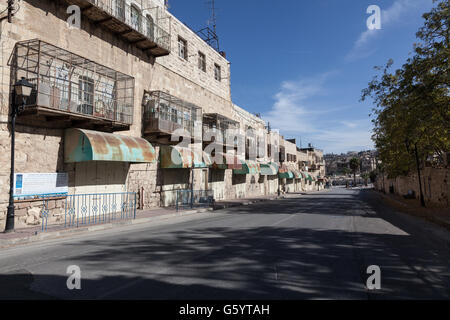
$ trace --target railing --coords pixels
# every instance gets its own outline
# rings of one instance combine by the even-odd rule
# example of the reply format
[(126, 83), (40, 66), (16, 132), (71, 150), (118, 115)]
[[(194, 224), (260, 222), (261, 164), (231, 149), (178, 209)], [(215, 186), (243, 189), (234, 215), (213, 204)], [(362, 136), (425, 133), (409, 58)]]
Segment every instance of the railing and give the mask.
[(189, 208), (191, 209), (201, 207), (209, 207), (213, 206), (215, 202), (214, 198), (214, 194), (213, 190), (177, 190), (176, 203), (176, 210), (184, 209)]
[(202, 114), (201, 109), (197, 106), (163, 92), (155, 91), (148, 94), (144, 103), (144, 115), (143, 119), (144, 125), (144, 131), (147, 133), (161, 132), (167, 134), (172, 134), (176, 131), (181, 129), (189, 133), (190, 136), (201, 140), (201, 136)]
[(182, 129), (188, 132), (194, 137), (195, 122), (187, 117), (185, 119), (180, 111), (178, 114), (174, 108), (172, 111), (157, 111), (149, 110), (146, 106), (145, 111), (144, 119), (147, 130), (160, 131), (168, 133), (172, 133), (177, 130)]
[(62, 204), (60, 208), (50, 209), (49, 202), (53, 200), (52, 198), (43, 198), (43, 207), (41, 211), (42, 227), (42, 231), (46, 231), (48, 224), (50, 218), (53, 210), (60, 210), (64, 211), (64, 228), (77, 228), (81, 226), (108, 223), (118, 220), (127, 220), (136, 218), (136, 193), (105, 193), (103, 194), (91, 194), (67, 195), (65, 199), (61, 200)]
[(13, 55), (8, 63), (13, 69), (10, 82), (15, 83), (23, 76), (35, 87), (25, 104), (26, 109), (42, 108), (55, 110), (58, 112), (50, 112), (55, 116), (67, 117), (67, 113), (74, 114), (83, 118), (87, 117), (94, 120), (108, 120), (128, 125), (132, 124), (133, 117), (134, 95), (135, 82), (133, 77), (104, 66), (64, 49), (38, 39), (33, 39), (16, 43)]
[(166, 31), (153, 21), (154, 17), (149, 20), (150, 14), (146, 16), (136, 7), (130, 5), (125, 3), (125, 0), (87, 0), (91, 3), (102, 9), (110, 15), (123, 22), (136, 31), (142, 34), (159, 46), (164, 49), (170, 51), (170, 33)]
[(32, 95), (27, 101), (26, 106), (35, 106), (44, 107), (61, 111), (118, 122), (126, 124), (132, 124), (133, 112), (133, 107), (132, 103), (123, 100), (130, 100), (130, 98), (117, 98), (117, 93), (106, 94), (98, 91), (85, 91), (81, 89), (79, 84), (71, 81), (56, 78), (47, 81), (34, 79), (29, 79), (29, 82), (33, 84), (37, 90)]

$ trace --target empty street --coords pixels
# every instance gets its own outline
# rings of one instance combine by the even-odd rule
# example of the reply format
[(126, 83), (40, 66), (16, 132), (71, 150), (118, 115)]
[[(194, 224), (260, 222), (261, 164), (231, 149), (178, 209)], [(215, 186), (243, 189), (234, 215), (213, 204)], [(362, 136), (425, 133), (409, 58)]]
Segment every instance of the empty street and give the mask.
[[(289, 195), (287, 199), (264, 202), (253, 205), (177, 218), (154, 224), (133, 226), (40, 243), (28, 246), (0, 250), (0, 299), (24, 298), (78, 299), (316, 299), (448, 299), (450, 295), (450, 248), (445, 240), (431, 235), (442, 231), (437, 227), (411, 217), (396, 213), (382, 205), (378, 194), (373, 191), (336, 188), (327, 192)], [(367, 268), (374, 265), (381, 268), (381, 289), (370, 291), (366, 288)], [(81, 290), (68, 290), (68, 266), (78, 266), (81, 271)]]

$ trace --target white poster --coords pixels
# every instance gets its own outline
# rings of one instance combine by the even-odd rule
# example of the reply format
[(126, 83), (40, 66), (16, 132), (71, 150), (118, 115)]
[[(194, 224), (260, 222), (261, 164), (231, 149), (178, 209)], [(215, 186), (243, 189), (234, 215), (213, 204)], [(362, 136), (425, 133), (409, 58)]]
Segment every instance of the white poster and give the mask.
[(14, 196), (21, 198), (46, 195), (64, 195), (68, 193), (68, 177), (67, 173), (16, 173), (14, 181)]

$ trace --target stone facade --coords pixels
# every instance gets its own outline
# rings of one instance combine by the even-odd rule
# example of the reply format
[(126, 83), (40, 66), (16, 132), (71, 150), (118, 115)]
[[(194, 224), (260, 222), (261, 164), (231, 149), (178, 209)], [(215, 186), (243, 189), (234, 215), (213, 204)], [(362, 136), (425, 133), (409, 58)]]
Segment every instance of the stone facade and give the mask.
[[(163, 8), (163, 1), (126, 1), (138, 7), (150, 8), (158, 5), (166, 16), (163, 22), (171, 34), (170, 43), (171, 51), (169, 55), (155, 58), (99, 25), (91, 22), (82, 15), (81, 28), (69, 27), (66, 21), (68, 17), (66, 1), (34, 0), (25, 0), (20, 2), (20, 9), (13, 18), (13, 23), (9, 24), (5, 20), (0, 23), (0, 190), (0, 231), (3, 227), (9, 194), (10, 152), (10, 131), (9, 124), (11, 81), (11, 70), (8, 63), (17, 42), (33, 39), (39, 39), (134, 78), (133, 120), (129, 130), (117, 133), (134, 137), (142, 137), (143, 127), (143, 99), (146, 92), (161, 91), (198, 106), (205, 113), (217, 113), (239, 122), (242, 133), (248, 126), (258, 131), (264, 137), (269, 137), (263, 120), (232, 103), (230, 85), (230, 63), (222, 54), (213, 49), (189, 28)], [(22, 124), (16, 126), (15, 173), (68, 173), (70, 194), (133, 192), (137, 194), (138, 209), (148, 209), (156, 207), (174, 205), (177, 190), (190, 188), (192, 183), (195, 190), (213, 189), (216, 200), (221, 200), (277, 194), (281, 182), (277, 176), (247, 175), (234, 175), (232, 170), (196, 169), (161, 169), (158, 163), (142, 164), (96, 162), (69, 164), (64, 162), (64, 129), (44, 128)], [(16, 210), (17, 227), (30, 226), (37, 224), (43, 207), (42, 201), (24, 201), (17, 203)], [(61, 198), (49, 201), (50, 223), (61, 222), (62, 204)], [(285, 182), (288, 192), (296, 192), (305, 189), (294, 182)], [(263, 162), (273, 160), (266, 154), (267, 138), (261, 147), (264, 151), (257, 160)], [(185, 42), (187, 51), (184, 56), (180, 56), (178, 48), (180, 38)], [(200, 70), (199, 55), (204, 55), (206, 59), (206, 71)], [(161, 145), (157, 142), (150, 141), (155, 148), (158, 160)], [(285, 143), (290, 153), (296, 154), (295, 144)], [(220, 80), (215, 77), (216, 66), (220, 67)], [(246, 154), (232, 152), (243, 160)], [(0, 6), (1, 12), (7, 7), (4, 1)], [(143, 15), (151, 14), (144, 9)]]
[[(428, 206), (443, 208), (450, 208), (450, 170), (447, 168), (435, 168), (427, 167), (422, 170), (421, 174), (422, 188), (425, 201)], [(409, 191), (414, 191), (417, 200), (420, 198), (420, 193), (417, 173), (416, 173), (406, 177), (398, 177), (394, 179), (390, 179), (385, 176), (379, 176), (375, 183), (375, 189), (388, 193), (393, 192), (400, 196), (408, 195)]]
[(298, 148), (297, 156), (302, 170), (307, 172), (317, 180), (314, 182), (306, 182), (304, 186), (305, 190), (307, 191), (322, 190), (326, 184), (324, 179), (326, 175), (326, 164), (324, 159), (324, 155), (322, 150), (312, 147), (308, 148)]

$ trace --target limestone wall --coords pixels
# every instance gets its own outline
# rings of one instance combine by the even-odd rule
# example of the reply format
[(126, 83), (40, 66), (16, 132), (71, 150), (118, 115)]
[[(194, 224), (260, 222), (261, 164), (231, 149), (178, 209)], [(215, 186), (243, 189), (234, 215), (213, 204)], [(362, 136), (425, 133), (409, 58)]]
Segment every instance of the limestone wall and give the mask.
[[(427, 167), (421, 172), (422, 184), (422, 188), (425, 200), (428, 205), (446, 208), (450, 207), (450, 170), (447, 168), (431, 168)], [(409, 189), (410, 190), (414, 191), (418, 200), (420, 196), (418, 178), (417, 173), (406, 177), (398, 177), (394, 179), (388, 179), (387, 177), (379, 176), (375, 184), (376, 189), (389, 193), (392, 186), (395, 194), (402, 196), (408, 194)]]

